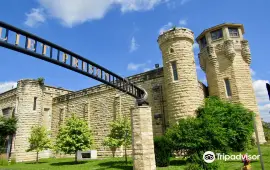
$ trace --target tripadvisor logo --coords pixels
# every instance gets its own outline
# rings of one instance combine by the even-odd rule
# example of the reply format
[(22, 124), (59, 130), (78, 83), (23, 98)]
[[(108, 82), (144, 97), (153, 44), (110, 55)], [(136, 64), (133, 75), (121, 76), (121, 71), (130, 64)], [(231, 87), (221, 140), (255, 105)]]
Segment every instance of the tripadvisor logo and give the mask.
[(215, 155), (215, 153), (211, 151), (208, 151), (203, 154), (203, 160), (207, 163), (211, 163), (215, 161), (216, 159), (219, 160), (229, 161), (230, 160), (258, 160), (260, 157), (260, 155), (250, 155), (246, 154), (242, 155), (243, 154), (233, 155), (227, 155), (223, 153), (216, 153)]
[(208, 151), (203, 154), (203, 158), (206, 163), (210, 163), (214, 162), (215, 158), (215, 154), (211, 151)]

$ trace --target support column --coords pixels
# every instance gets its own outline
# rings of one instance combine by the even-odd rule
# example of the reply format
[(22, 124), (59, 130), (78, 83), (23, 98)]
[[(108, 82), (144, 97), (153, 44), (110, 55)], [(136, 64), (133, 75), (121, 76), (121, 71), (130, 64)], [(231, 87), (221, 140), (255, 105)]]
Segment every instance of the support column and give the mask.
[(155, 156), (154, 151), (153, 133), (152, 124), (152, 118), (151, 107), (147, 106), (136, 106), (132, 108), (131, 107), (131, 112), (132, 134), (132, 138), (133, 160), (133, 170), (156, 170)]

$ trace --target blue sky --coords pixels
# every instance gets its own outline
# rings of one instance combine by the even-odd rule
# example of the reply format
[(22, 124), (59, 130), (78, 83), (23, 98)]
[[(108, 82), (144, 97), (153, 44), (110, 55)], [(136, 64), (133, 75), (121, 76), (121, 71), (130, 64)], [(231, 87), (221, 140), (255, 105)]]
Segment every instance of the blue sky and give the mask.
[[(240, 23), (244, 24), (246, 34), (243, 36), (249, 41), (252, 54), (252, 62), (251, 66), (253, 74), (253, 83), (262, 116), (265, 120), (270, 121), (270, 106), (265, 88), (265, 82), (269, 81), (270, 74), (268, 50), (270, 49), (269, 41), (270, 37), (269, 26), (270, 28), (270, 0), (264, 0), (249, 1), (245, 0), (207, 0), (203, 1), (199, 0), (87, 0), (30, 0), (26, 1), (12, 0), (1, 2), (0, 19), (1, 20), (35, 34), (55, 43), (71, 50), (123, 76), (128, 76), (148, 70), (153, 68), (156, 63), (162, 64), (161, 54), (157, 43), (157, 39), (160, 31), (176, 26), (187, 27), (194, 31), (195, 36), (199, 35), (203, 30), (210, 27), (221, 23), (228, 22)], [(22, 54), (12, 51), (6, 49), (0, 48), (1, 59), (0, 66), (0, 92), (9, 89), (18, 79), (44, 77), (47, 84), (73, 90), (77, 90), (89, 87), (99, 83), (95, 81), (79, 74)], [(205, 74), (198, 68), (198, 79), (205, 82)], [(198, 66), (197, 54), (199, 50), (195, 44), (194, 49), (196, 61)]]

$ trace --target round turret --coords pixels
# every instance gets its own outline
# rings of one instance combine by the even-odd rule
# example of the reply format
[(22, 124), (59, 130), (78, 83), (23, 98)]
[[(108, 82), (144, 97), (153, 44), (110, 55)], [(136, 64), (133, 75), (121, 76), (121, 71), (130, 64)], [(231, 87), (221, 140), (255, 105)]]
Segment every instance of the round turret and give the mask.
[(164, 79), (165, 90), (166, 95), (165, 97), (167, 106), (166, 112), (168, 116), (169, 122), (170, 125), (176, 122), (180, 119), (189, 116), (194, 116), (195, 112), (198, 107), (200, 102), (198, 88), (198, 83), (195, 62), (193, 49), (194, 37), (194, 33), (190, 29), (182, 28), (174, 28), (165, 32), (159, 36), (158, 41), (160, 48), (162, 52), (163, 59)]

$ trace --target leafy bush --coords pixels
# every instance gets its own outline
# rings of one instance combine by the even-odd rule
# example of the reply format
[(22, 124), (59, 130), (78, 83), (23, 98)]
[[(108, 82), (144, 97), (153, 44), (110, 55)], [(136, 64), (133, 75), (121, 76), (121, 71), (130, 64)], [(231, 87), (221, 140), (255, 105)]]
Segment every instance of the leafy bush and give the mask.
[(224, 169), (223, 164), (222, 164), (219, 162), (212, 162), (214, 163), (210, 163), (208, 164), (206, 163), (202, 165), (197, 163), (192, 163), (188, 164), (188, 166), (184, 169), (187, 170), (206, 170), (204, 169), (211, 170), (222, 170)]
[(255, 114), (244, 107), (240, 104), (234, 104), (230, 102), (220, 100), (216, 97), (206, 98), (204, 106), (199, 108), (197, 111), (197, 117), (204, 122), (203, 126), (212, 126), (212, 128), (218, 128), (224, 132), (225, 130), (225, 137), (226, 137), (229, 149), (231, 149), (234, 151), (242, 151), (247, 149), (251, 143), (252, 134), (254, 129), (253, 128), (253, 117)]
[(0, 116), (0, 135), (1, 139), (6, 138), (6, 136), (11, 135), (12, 135), (16, 132), (17, 126), (17, 119), (14, 117), (6, 118), (2, 116)]
[(154, 140), (154, 147), (155, 155), (156, 165), (159, 167), (165, 167), (169, 166), (170, 162), (170, 158), (172, 150), (172, 149), (171, 145), (169, 141), (166, 137), (162, 136), (163, 137), (155, 137)]
[[(253, 129), (253, 119), (254, 113), (246, 109), (240, 104), (234, 104), (229, 102), (223, 101), (215, 97), (205, 99), (204, 105), (197, 110), (197, 118), (188, 118), (179, 120), (178, 124), (168, 129), (165, 136), (172, 142), (174, 150), (187, 150), (187, 157), (190, 162), (198, 164), (204, 167), (206, 164), (202, 159), (202, 156), (205, 151), (210, 151), (222, 153), (225, 153), (229, 151), (242, 151), (248, 149), (248, 146), (250, 146), (252, 137)], [(208, 166), (213, 166), (216, 164), (207, 165)]]

